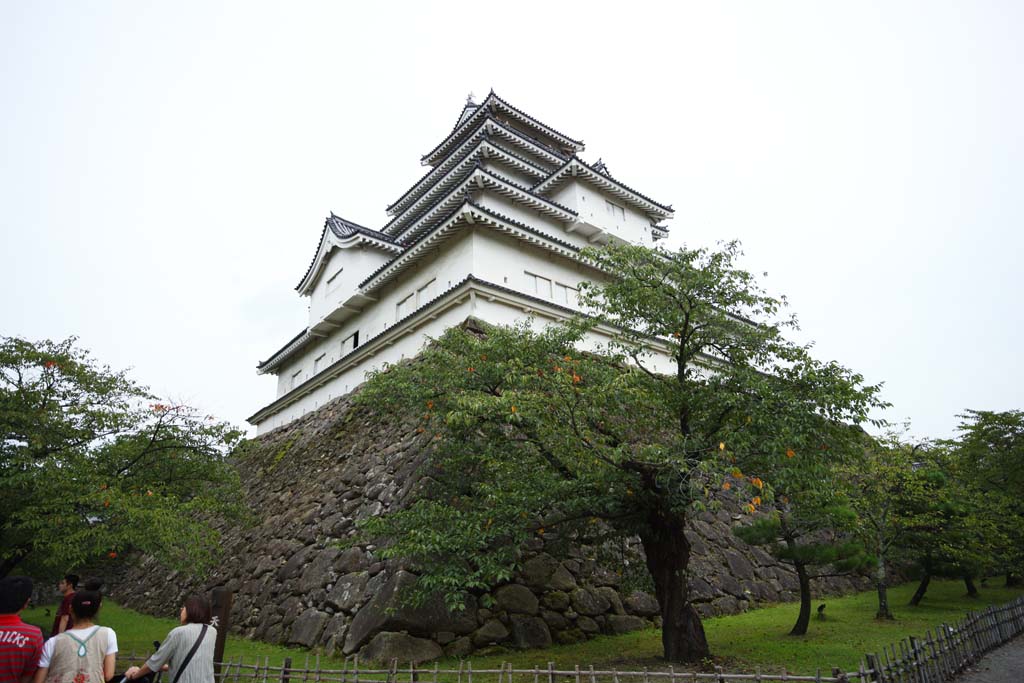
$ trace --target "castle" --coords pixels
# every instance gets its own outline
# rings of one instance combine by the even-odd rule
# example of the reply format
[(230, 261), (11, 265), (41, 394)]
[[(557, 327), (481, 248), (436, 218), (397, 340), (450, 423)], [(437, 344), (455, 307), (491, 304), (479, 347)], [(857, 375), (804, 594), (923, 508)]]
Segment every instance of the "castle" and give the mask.
[[(424, 342), (472, 316), (499, 325), (527, 318), (537, 321), (564, 320), (580, 311), (576, 298), (579, 282), (602, 277), (579, 256), (582, 248), (617, 241), (651, 245), (668, 234), (661, 222), (672, 217), (673, 208), (647, 197), (611, 175), (603, 162), (587, 163), (578, 157), (585, 144), (541, 122), (491, 92), (479, 105), (468, 99), (451, 132), (420, 161), (431, 169), (386, 209), (391, 219), (377, 231), (332, 214), (326, 220), (316, 252), (296, 291), (310, 300), (308, 326), (258, 366), (258, 373), (278, 375), (277, 398), (248, 418), (261, 434), (286, 424), (349, 392), (364, 381), (366, 372), (417, 354)], [(595, 329), (593, 343), (612, 331)]]

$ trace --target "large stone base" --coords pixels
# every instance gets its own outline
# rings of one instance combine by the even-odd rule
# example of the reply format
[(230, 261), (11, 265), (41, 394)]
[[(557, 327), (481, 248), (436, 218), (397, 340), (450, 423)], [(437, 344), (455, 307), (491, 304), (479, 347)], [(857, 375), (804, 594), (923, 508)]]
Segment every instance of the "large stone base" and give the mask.
[[(387, 416), (351, 410), (349, 398), (341, 398), (295, 422), (256, 439), (236, 458), (256, 526), (220, 529), (225, 552), (220, 567), (202, 582), (164, 570), (149, 558), (124, 569), (123, 575), (109, 582), (112, 596), (130, 608), (163, 615), (180, 605), (185, 595), (223, 585), (233, 592), (232, 630), (261, 640), (385, 658), (398, 651), (407, 651), (420, 660), (446, 654), (459, 657), (492, 645), (530, 648), (577, 641), (600, 633), (613, 634), (660, 625), (657, 603), (651, 595), (624, 588), (621, 567), (601, 566), (592, 550), (576, 548), (556, 558), (551, 540), (534, 544), (514, 581), (480, 597), (463, 612), (449, 615), (438, 601), (410, 610), (397, 596), (402, 586), (416, 580), (398, 564), (379, 561), (373, 546), (339, 547), (354, 535), (356, 521), (379, 514), (404, 499), (413, 488), (426, 441), (414, 428)], [(693, 548), (690, 578), (691, 594), (702, 616), (740, 612), (758, 604), (796, 599), (798, 585), (795, 575), (760, 548), (747, 546), (732, 534), (733, 514), (720, 512), (698, 515), (689, 533)], [(848, 592), (858, 587), (851, 579), (829, 579), (814, 586), (821, 593)], [(644, 566), (638, 550), (632, 549), (633, 561)]]

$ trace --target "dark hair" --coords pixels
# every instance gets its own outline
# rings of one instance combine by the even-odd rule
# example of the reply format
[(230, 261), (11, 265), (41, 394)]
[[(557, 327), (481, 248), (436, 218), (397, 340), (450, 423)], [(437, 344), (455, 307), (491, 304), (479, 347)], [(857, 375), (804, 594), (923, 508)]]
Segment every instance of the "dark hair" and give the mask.
[(30, 578), (21, 576), (8, 576), (0, 580), (0, 614), (14, 614), (23, 609), (31, 596), (33, 584)]
[(184, 601), (184, 608), (186, 612), (185, 623), (192, 623), (207, 624), (211, 621), (212, 613), (212, 609), (209, 600), (203, 596), (195, 595), (191, 595)]
[(77, 588), (80, 578), (77, 574), (68, 573), (64, 577), (64, 581), (72, 586), (72, 588)]
[(99, 610), (102, 599), (101, 595), (98, 591), (82, 590), (75, 593), (71, 603), (71, 611), (76, 619), (92, 619)]
[(85, 580), (83, 586), (85, 590), (90, 591), (94, 591), (99, 592), (104, 584), (103, 580), (97, 577), (90, 577)]

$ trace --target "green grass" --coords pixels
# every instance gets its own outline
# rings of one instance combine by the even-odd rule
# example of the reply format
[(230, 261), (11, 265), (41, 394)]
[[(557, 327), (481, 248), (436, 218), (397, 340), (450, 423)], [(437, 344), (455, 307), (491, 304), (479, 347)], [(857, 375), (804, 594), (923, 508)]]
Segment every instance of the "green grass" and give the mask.
[[(940, 624), (958, 621), (966, 612), (994, 604), (1002, 604), (1022, 595), (1021, 589), (982, 588), (980, 598), (966, 598), (961, 582), (933, 581), (923, 604), (915, 609), (906, 605), (916, 586), (908, 584), (892, 588), (888, 595), (897, 620), (884, 623), (873, 618), (877, 605), (874, 592), (815, 600), (827, 604), (825, 621), (812, 618), (808, 636), (796, 637), (786, 635), (796, 617), (796, 604), (773, 605), (742, 614), (708, 619), (703, 623), (717, 664), (731, 671), (750, 671), (758, 667), (767, 672), (785, 668), (792, 673), (813, 673), (819, 667), (826, 670), (833, 666), (854, 671), (863, 655), (912, 635), (921, 635)], [(505, 661), (517, 668), (545, 667), (552, 661), (557, 669), (571, 669), (576, 665), (620, 669), (667, 669), (661, 658), (660, 630), (647, 630), (619, 636), (602, 636), (586, 642), (533, 651), (497, 650), (491, 653), (473, 653), (472, 662), (474, 670), (497, 668)], [(121, 652), (149, 653), (153, 640), (161, 640), (178, 621), (145, 616), (108, 602), (101, 611), (100, 622), (116, 630)], [(272, 665), (279, 665), (285, 657), (291, 657), (295, 666), (301, 666), (309, 652), (230, 636), (226, 648), (226, 658), (242, 657), (247, 661), (268, 657)], [(52, 620), (39, 607), (25, 612), (26, 622), (48, 625)], [(322, 668), (341, 668), (342, 659), (336, 657), (321, 657)], [(440, 668), (459, 668), (456, 659), (440, 661)]]

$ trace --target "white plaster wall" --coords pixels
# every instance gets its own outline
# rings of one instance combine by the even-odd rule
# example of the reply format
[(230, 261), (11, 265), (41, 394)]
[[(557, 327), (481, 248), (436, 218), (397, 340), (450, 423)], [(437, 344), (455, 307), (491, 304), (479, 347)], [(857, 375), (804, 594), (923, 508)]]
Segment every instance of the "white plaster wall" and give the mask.
[[(311, 327), (349, 298), (356, 292), (359, 283), (383, 264), (392, 259), (394, 255), (381, 250), (359, 246), (348, 248), (334, 248), (326, 260), (326, 266), (321, 272), (310, 297), (309, 308), (309, 323)], [(327, 280), (340, 268), (344, 268), (337, 281), (337, 285), (329, 292)]]
[[(326, 353), (324, 368), (342, 357), (342, 341), (358, 329), (361, 345), (396, 322), (397, 304), (407, 295), (414, 292), (435, 278), (433, 296), (437, 296), (469, 275), (473, 263), (471, 235), (467, 233), (445, 243), (444, 248), (428, 258), (420, 261), (406, 271), (394, 282), (373, 293), (377, 301), (366, 306), (361, 313), (343, 322), (340, 328), (331, 332), (320, 341), (313, 342), (277, 370), (279, 376), (277, 398), (293, 390), (292, 376), (301, 369), (303, 382), (313, 376), (314, 361), (321, 353)], [(342, 300), (349, 298), (356, 290), (358, 283), (373, 271), (362, 272), (362, 277), (354, 281)], [(354, 249), (340, 253), (342, 258)]]
[(474, 201), (480, 205), (488, 209), (531, 227), (536, 230), (564, 239), (565, 231), (565, 224), (561, 221), (518, 203), (494, 192), (489, 191), (481, 193)]
[[(604, 193), (587, 183), (570, 180), (561, 185), (550, 196), (552, 200), (576, 211), (580, 221), (599, 227), (625, 241), (651, 246), (654, 242), (651, 230), (651, 219), (645, 214), (613, 195)], [(605, 201), (610, 201), (624, 209), (624, 218), (620, 219), (608, 212)]]
[[(577, 288), (580, 281), (599, 274), (580, 263), (486, 228), (466, 232), (449, 241), (431, 257), (418, 262), (396, 279), (373, 294), (378, 300), (320, 340), (313, 342), (278, 369), (277, 398), (314, 376), (315, 359), (324, 354), (318, 370), (328, 367), (343, 356), (342, 342), (358, 329), (361, 345), (397, 322), (397, 303), (431, 281), (435, 281), (432, 297), (436, 297), (472, 274), (483, 280), (524, 292), (561, 305), (575, 305), (570, 291), (564, 301), (558, 300), (557, 283)], [(552, 280), (551, 292), (536, 292), (528, 273)], [(295, 373), (300, 371), (301, 375), (295, 379)], [(342, 259), (349, 252), (341, 252)]]
[[(358, 328), (361, 346), (397, 322), (397, 303), (433, 279), (433, 299), (472, 274), (483, 280), (563, 306), (576, 306), (569, 291), (566, 301), (559, 300), (555, 283), (577, 288), (581, 281), (601, 275), (576, 261), (484, 227), (462, 233), (446, 242), (432, 256), (422, 259), (372, 295), (377, 299), (322, 339), (312, 343), (278, 369), (278, 398), (291, 391), (294, 372), (302, 370), (301, 382), (309, 382), (313, 376), (314, 359), (325, 353), (320, 369), (329, 367), (343, 356), (341, 342)], [(472, 314), (497, 324), (509, 324), (529, 316), (521, 307), (498, 302), (477, 301), (478, 311), (459, 307), (458, 312), (449, 312), (403, 337), (401, 341), (329, 381), (258, 425), (260, 434), (280, 426), (349, 391), (364, 380), (367, 370), (417, 353), (428, 336), (435, 336)], [(351, 297), (361, 281), (389, 258), (385, 254), (365, 249), (334, 250), (315, 288), (310, 308), (311, 324), (321, 320), (333, 306)], [(600, 209), (587, 215), (588, 222), (621, 232), (635, 241), (640, 225), (649, 228), (649, 220), (637, 220), (637, 212), (627, 213), (624, 225), (608, 226), (603, 195), (574, 182), (560, 189), (555, 201), (571, 206)], [(589, 244), (585, 237), (565, 231), (565, 224), (538, 214), (489, 191), (477, 200), (489, 208), (581, 247)], [(343, 265), (342, 284), (327, 297), (326, 279)], [(551, 280), (552, 291), (535, 292), (535, 281), (530, 274)], [(670, 360), (662, 356), (655, 366), (671, 370)]]
[[(529, 314), (513, 303), (499, 300), (490, 301), (486, 296), (474, 296), (447, 308), (433, 320), (424, 319), (423, 323), (371, 357), (322, 384), (258, 425), (258, 433), (262, 434), (294, 420), (334, 399), (349, 393), (366, 380), (366, 373), (417, 355), (429, 339), (438, 337), (451, 327), (460, 324), (468, 317), (475, 316), (492, 323), (508, 325), (526, 319), (530, 321), (533, 329), (538, 330), (556, 321), (556, 317), (539, 313)], [(610, 337), (600, 331), (594, 331), (586, 337), (580, 345), (581, 350), (595, 350), (609, 343)], [(657, 372), (668, 373), (674, 371), (670, 358), (663, 355), (654, 355), (646, 367)]]

